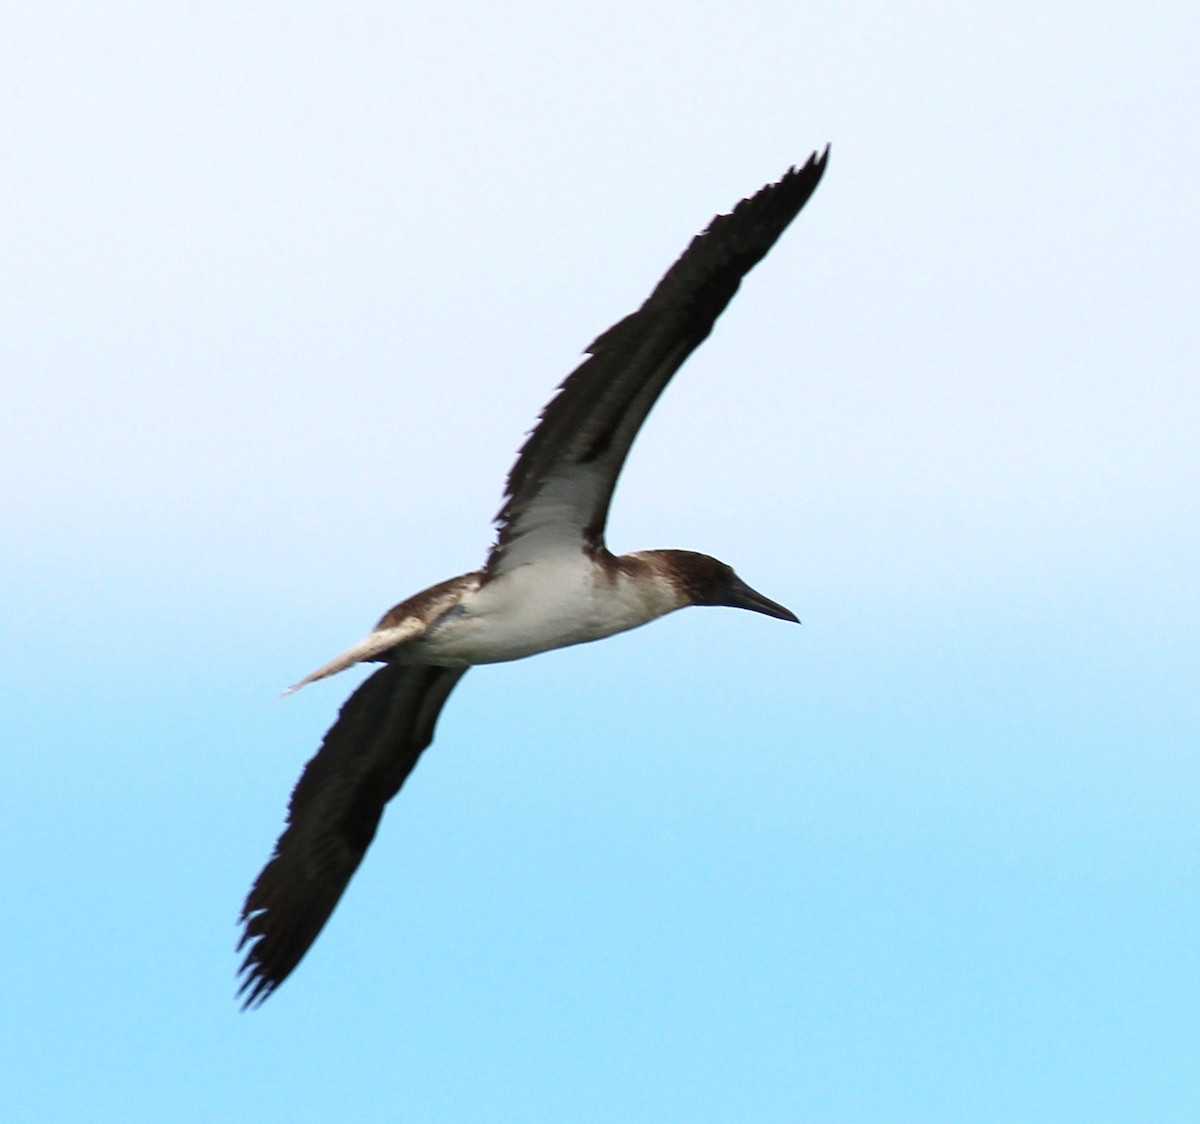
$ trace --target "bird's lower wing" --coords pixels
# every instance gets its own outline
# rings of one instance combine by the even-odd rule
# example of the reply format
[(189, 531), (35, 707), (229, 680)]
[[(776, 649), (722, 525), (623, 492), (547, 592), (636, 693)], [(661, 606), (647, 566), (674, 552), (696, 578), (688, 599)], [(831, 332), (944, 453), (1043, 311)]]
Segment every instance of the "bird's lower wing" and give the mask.
[(436, 722), (444, 703), (466, 669), (394, 663), (374, 672), (346, 701), (317, 754), (308, 763), (291, 796), (286, 827), (271, 858), (254, 883), (240, 915), (245, 928), (238, 948), (249, 946), (240, 970), (245, 975), (239, 992), (247, 1007), (258, 1006), (291, 973), (318, 935), (336, 905), (375, 834), (384, 806), (397, 792), (432, 739)]

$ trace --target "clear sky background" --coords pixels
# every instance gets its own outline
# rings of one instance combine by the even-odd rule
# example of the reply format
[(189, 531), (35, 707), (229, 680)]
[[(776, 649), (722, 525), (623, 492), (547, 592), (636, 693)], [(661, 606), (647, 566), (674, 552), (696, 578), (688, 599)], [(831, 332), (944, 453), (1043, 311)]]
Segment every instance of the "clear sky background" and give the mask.
[[(36, 4), (8, 14), (0, 31), (0, 565), (2, 579), (0, 1116), (6, 1121), (1193, 1121), (1200, 1118), (1200, 723), (1198, 671), (1200, 244), (1195, 4), (757, 3), (732, 4)], [(607, 642), (469, 674), (335, 917), (299, 970), (259, 1012), (241, 1016), (233, 999), (237, 909), (281, 828), (289, 790), (356, 677), (351, 673), (280, 702), (277, 691), (358, 638), (393, 601), (483, 561), (505, 471), (537, 412), (591, 338), (640, 303), (696, 230), (828, 140), (833, 156), (820, 189), (656, 408), (621, 481), (609, 534), (614, 550), (680, 546), (714, 553), (805, 621), (801, 629), (747, 613), (693, 610)]]

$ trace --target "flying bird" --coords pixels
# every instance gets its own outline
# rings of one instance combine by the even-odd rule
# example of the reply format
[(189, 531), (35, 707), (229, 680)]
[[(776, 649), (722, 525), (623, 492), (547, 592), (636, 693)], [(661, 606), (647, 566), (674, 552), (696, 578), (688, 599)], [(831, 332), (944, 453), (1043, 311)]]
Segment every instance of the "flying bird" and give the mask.
[(614, 487), (636, 435), (670, 378), (710, 332), (747, 273), (762, 259), (808, 200), (825, 171), (828, 147), (712, 221), (687, 247), (640, 308), (601, 334), (543, 411), (507, 477), (496, 540), (482, 569), (441, 582), (389, 609), (366, 638), (295, 684), (290, 691), (363, 662), (383, 664), (351, 694), (291, 794), (286, 827), (245, 901), (240, 918), (244, 1009), (260, 1005), (295, 969), (332, 913), (375, 835), (384, 807), (395, 796), (433, 736), (436, 721), (452, 690), (471, 666), (515, 659), (624, 632), (688, 605), (728, 605), (796, 623), (793, 612), (751, 588), (725, 562), (687, 550), (650, 550), (615, 556), (605, 546), (604, 531)]

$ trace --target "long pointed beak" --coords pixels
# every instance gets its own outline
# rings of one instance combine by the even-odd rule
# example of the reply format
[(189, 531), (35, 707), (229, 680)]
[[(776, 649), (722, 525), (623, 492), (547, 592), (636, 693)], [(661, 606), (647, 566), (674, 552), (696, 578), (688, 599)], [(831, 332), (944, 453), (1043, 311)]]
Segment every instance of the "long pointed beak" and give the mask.
[(731, 580), (725, 590), (725, 599), (720, 603), (727, 606), (750, 610), (795, 623), (800, 623), (799, 619), (786, 607), (772, 600), (750, 587), (735, 575)]

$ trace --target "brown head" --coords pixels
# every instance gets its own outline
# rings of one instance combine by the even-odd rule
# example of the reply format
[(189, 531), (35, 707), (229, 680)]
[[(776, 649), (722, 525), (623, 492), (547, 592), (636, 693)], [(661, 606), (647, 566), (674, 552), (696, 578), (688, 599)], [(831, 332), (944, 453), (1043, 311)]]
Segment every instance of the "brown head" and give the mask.
[(790, 610), (753, 589), (740, 579), (730, 566), (708, 555), (682, 550), (659, 550), (643, 553), (641, 557), (653, 560), (653, 565), (678, 589), (686, 604), (734, 607), (759, 612), (779, 619), (800, 623), (798, 619)]

